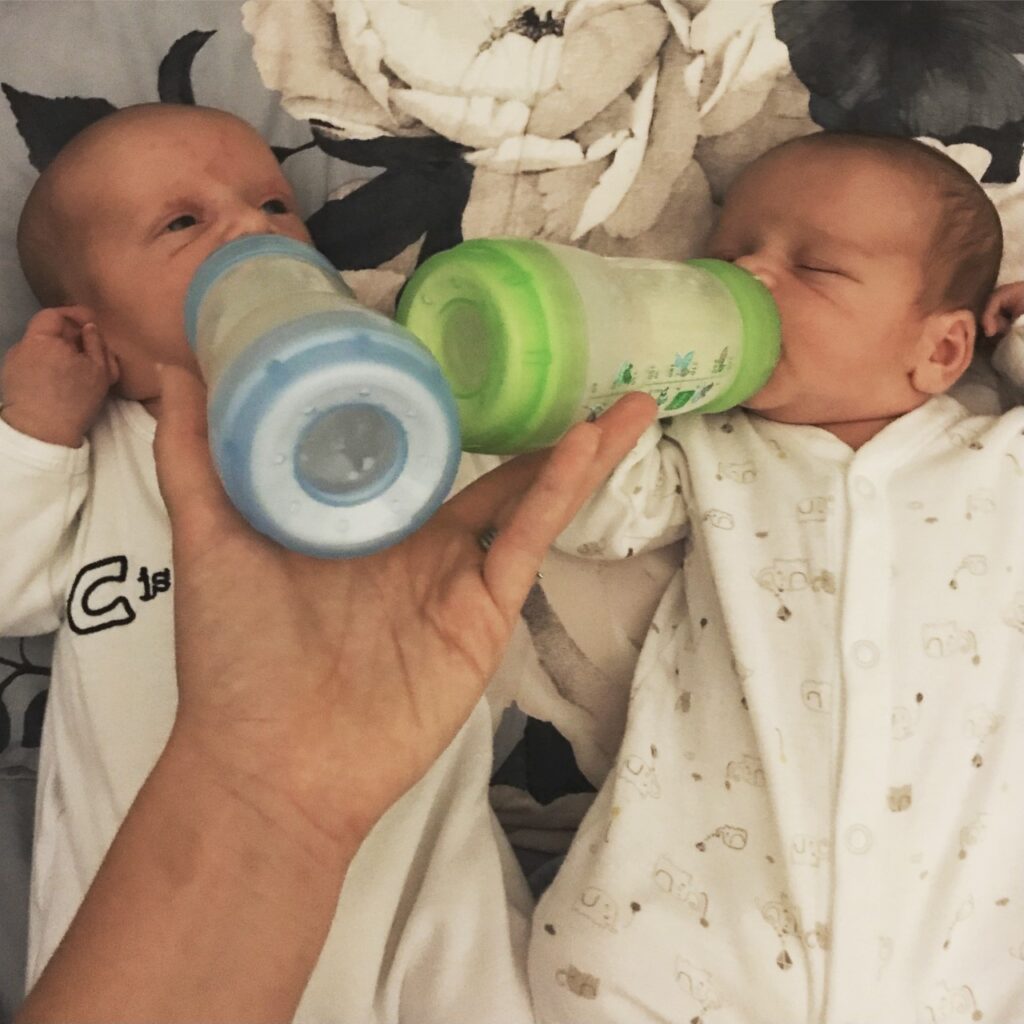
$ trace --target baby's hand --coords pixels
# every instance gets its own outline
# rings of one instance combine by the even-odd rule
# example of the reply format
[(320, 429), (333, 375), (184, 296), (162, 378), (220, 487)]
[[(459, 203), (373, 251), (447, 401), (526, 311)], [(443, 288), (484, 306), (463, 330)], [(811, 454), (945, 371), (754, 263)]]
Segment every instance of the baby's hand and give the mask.
[(83, 305), (45, 309), (30, 320), (24, 335), (8, 352), (0, 372), (0, 390), (4, 403), (0, 416), (15, 429), (41, 440), (70, 447), (78, 447), (99, 413), (110, 388), (118, 380), (119, 372), (115, 357), (108, 351), (93, 320), (93, 312)]
[(1003, 335), (1018, 318), (1024, 315), (1024, 282), (1015, 282), (999, 287), (994, 291), (987, 304), (982, 317), (981, 325), (987, 337), (997, 337)]

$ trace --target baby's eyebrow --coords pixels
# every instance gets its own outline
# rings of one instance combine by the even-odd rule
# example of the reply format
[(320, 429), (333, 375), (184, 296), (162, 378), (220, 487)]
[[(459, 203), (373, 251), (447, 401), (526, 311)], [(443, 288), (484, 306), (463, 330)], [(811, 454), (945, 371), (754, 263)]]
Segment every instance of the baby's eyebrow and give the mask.
[(833, 248), (844, 250), (852, 255), (864, 258), (872, 257), (878, 253), (848, 237), (825, 230), (812, 231), (812, 236), (815, 241)]

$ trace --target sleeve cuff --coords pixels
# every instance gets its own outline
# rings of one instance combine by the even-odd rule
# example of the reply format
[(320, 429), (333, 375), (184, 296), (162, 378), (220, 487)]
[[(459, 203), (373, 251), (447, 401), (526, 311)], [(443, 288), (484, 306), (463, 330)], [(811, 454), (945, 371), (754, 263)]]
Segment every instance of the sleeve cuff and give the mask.
[(88, 468), (90, 443), (87, 437), (79, 448), (73, 448), (40, 440), (18, 431), (0, 417), (0, 453), (36, 470), (64, 473), (72, 475), (86, 472)]

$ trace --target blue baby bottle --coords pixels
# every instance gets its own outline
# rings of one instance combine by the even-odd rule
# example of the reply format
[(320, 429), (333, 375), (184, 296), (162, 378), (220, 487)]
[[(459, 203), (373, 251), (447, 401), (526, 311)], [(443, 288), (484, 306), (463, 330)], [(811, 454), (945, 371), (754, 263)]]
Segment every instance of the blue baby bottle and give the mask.
[(201, 264), (190, 285), (185, 302), (186, 331), (209, 391), (209, 438), (215, 464), (233, 505), (257, 529), (289, 549), (324, 558), (353, 557), (377, 551), (399, 541), (422, 525), (446, 498), (458, 466), (460, 439), (456, 406), (436, 360), (408, 330), (359, 304), (330, 262), (310, 246), (282, 236), (262, 235), (240, 238), (218, 249)]

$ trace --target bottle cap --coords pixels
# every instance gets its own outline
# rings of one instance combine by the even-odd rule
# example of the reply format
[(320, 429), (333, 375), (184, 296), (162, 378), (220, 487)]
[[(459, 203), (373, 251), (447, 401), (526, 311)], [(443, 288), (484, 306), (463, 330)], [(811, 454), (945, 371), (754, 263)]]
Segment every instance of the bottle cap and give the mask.
[(735, 407), (750, 398), (766, 384), (779, 358), (781, 350), (781, 334), (778, 310), (770, 291), (753, 274), (734, 264), (714, 259), (694, 259), (686, 261), (687, 265), (701, 269), (713, 275), (727, 288), (736, 304), (742, 320), (742, 346), (736, 376), (729, 386), (698, 410), (702, 413), (720, 412)]
[(409, 280), (399, 301), (396, 318), (423, 342), (439, 362), (456, 398), (464, 450), (494, 453), (518, 452), (551, 444), (567, 430), (578, 413), (587, 367), (586, 315), (569, 274), (544, 245), (525, 239), (476, 239), (430, 257)]
[(257, 338), (225, 371), (210, 395), (209, 415), (210, 446), (226, 491), (235, 506), (254, 527), (290, 549), (319, 557), (355, 557), (385, 548), (413, 532), (435, 512), (449, 492), (458, 467), (460, 447), (455, 403), (435, 361), (413, 337), (383, 316), (366, 310), (339, 315), (329, 312), (312, 314), (290, 321)]

